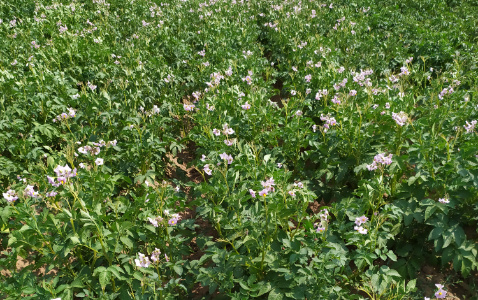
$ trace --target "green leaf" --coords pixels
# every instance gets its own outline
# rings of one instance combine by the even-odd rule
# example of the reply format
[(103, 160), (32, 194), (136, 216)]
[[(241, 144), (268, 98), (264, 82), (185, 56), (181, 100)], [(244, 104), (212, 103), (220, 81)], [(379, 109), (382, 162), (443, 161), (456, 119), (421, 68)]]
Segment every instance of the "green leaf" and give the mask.
[(430, 233), (428, 239), (430, 240), (434, 240), (438, 238), (442, 235), (443, 231), (443, 228), (439, 227), (435, 227)]
[(242, 289), (249, 291), (250, 291), (250, 288), (245, 284), (247, 283), (244, 283), (241, 279), (239, 282), (239, 286), (240, 285)]
[(113, 265), (109, 267), (108, 270), (110, 272), (118, 279), (122, 279), (124, 278), (120, 275), (120, 271), (122, 273), (124, 273), (124, 272), (119, 266)]
[(259, 291), (258, 292), (256, 296), (257, 297), (262, 295), (270, 291), (271, 289), (271, 284), (268, 282), (261, 281), (258, 285), (260, 285)]
[(80, 240), (79, 240), (78, 236), (71, 236), (70, 239), (73, 243), (73, 244), (77, 245), (75, 244), (80, 244)]
[(444, 243), (442, 247), (445, 248), (446, 248), (450, 245), (453, 240), (453, 235), (451, 234), (447, 231), (447, 234), (445, 235), (443, 235), (444, 241)]
[(388, 257), (393, 261), (397, 261), (397, 257), (393, 252), (392, 250), (389, 250), (387, 254)]
[(273, 288), (269, 294), (268, 299), (269, 300), (282, 300), (283, 298), (283, 294), (278, 288), (274, 288), (274, 290)]
[(452, 233), (453, 237), (455, 241), (455, 244), (459, 247), (465, 241), (466, 237), (465, 233), (462, 227), (458, 225)]
[(183, 271), (183, 267), (179, 265), (175, 265), (173, 268), (176, 273), (180, 276), (182, 275)]
[(126, 236), (121, 236), (120, 239), (125, 245), (131, 249), (135, 248), (134, 247), (133, 241), (128, 237)]
[(70, 287), (73, 287), (80, 288), (84, 287), (84, 285), (81, 279), (77, 277), (70, 285)]
[(31, 287), (26, 287), (22, 289), (22, 293), (27, 294), (31, 294), (35, 293), (36, 289), (35, 291), (35, 288)]
[(107, 271), (107, 270), (102, 272), (99, 275), (99, 281), (103, 291), (105, 290), (105, 288), (108, 284), (111, 278), (111, 272)]
[(425, 212), (425, 222), (436, 210), (436, 206), (428, 206)]
[(411, 279), (413, 280), (410, 280), (406, 286), (406, 293), (410, 293), (415, 291), (416, 283), (416, 279)]
[(401, 277), (401, 276), (397, 271), (393, 269), (390, 269), (385, 273), (389, 276), (397, 277)]

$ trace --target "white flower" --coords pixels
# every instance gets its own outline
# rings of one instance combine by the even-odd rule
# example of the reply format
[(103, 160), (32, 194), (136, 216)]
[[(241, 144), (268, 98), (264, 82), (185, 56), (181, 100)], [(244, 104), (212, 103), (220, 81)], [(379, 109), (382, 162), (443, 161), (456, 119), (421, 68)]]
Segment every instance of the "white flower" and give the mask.
[(446, 197), (444, 198), (439, 198), (438, 202), (439, 201), (441, 203), (448, 204), (450, 202), (448, 198)]
[(361, 234), (367, 234), (368, 230), (364, 228), (361, 226), (356, 226), (353, 228)]
[(99, 166), (104, 164), (104, 160), (102, 158), (98, 158), (95, 160), (95, 164)]
[(135, 263), (137, 267), (143, 267), (147, 268), (150, 264), (151, 263), (148, 257), (147, 257), (143, 254), (142, 253), (138, 253), (139, 259), (135, 259)]

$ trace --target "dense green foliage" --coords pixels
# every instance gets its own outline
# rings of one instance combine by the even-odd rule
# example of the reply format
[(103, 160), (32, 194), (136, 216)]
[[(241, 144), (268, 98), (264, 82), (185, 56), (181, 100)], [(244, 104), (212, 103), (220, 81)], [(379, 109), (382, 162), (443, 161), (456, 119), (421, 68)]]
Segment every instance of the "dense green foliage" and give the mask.
[[(302, 0), (272, 0), (256, 1), (136, 0), (38, 1), (0, 1), (0, 189), (4, 197), (0, 200), (0, 298), (11, 299), (201, 299), (365, 299), (421, 299), (432, 296), (416, 285), (419, 271), (426, 265), (449, 275), (434, 291), (445, 293), (457, 282), (465, 281), (469, 289), (461, 294), (471, 298), (477, 289), (478, 149), (476, 122), (478, 118), (478, 0), (451, 1), (344, 0), (330, 3)], [(17, 268), (19, 258), (29, 262), (25, 267)]]

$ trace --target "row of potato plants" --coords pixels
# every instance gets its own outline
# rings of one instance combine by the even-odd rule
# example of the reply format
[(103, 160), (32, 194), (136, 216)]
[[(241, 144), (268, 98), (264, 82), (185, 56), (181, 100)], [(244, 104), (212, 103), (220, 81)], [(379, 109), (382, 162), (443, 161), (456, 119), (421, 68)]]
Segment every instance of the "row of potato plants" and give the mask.
[[(0, 4), (1, 62), (0, 178), (4, 197), (0, 209), (2, 280), (0, 290), (8, 299), (27, 298), (167, 299), (200, 297), (199, 287), (207, 288), (208, 297), (243, 299), (256, 297), (274, 299), (387, 299), (433, 297), (416, 288), (417, 273), (424, 264), (445, 267), (451, 263), (458, 278), (476, 274), (477, 155), (476, 150), (476, 53), (472, 17), (476, 9), (469, 0), (457, 5), (449, 1), (367, 1), (320, 3), (313, 1), (151, 1), (141, 0), (43, 1), (39, 3), (20, 1)], [(180, 172), (171, 176), (174, 162), (187, 152), (195, 157), (187, 162), (200, 180), (193, 181)], [(437, 282), (435, 298), (443, 298), (453, 282)], [(16, 267), (20, 256), (30, 264), (20, 270)], [(210, 224), (210, 230), (198, 224)]]

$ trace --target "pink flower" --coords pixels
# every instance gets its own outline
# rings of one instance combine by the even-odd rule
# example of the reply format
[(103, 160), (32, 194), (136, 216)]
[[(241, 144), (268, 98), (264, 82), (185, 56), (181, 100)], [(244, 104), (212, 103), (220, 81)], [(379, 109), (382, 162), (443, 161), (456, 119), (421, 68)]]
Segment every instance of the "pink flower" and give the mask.
[(161, 251), (159, 249), (155, 248), (156, 249), (152, 252), (151, 256), (151, 260), (154, 262), (160, 261), (159, 260), (159, 256), (161, 253)]
[(435, 297), (438, 299), (442, 299), (446, 298), (446, 296), (447, 292), (440, 288), (439, 289), (435, 294)]
[(256, 198), (256, 194), (254, 190), (250, 189), (249, 188), (249, 192), (252, 198)]
[(27, 186), (24, 191), (24, 194), (33, 198), (38, 198), (40, 196), (38, 192), (34, 191), (34, 186), (28, 185)]
[(185, 111), (194, 111), (192, 110), (196, 107), (194, 106), (196, 105), (192, 104), (187, 105), (189, 104), (184, 104), (183, 106)]
[(204, 166), (204, 170), (207, 175), (212, 175), (212, 171), (209, 167), (209, 164), (207, 164)]
[(177, 225), (178, 220), (177, 218), (173, 218), (169, 220), (168, 223), (168, 224), (172, 226)]
[(401, 111), (399, 112), (401, 113), (392, 113), (392, 117), (399, 126), (404, 126), (408, 119), (408, 116), (405, 112)]
[(159, 225), (163, 220), (163, 218), (158, 216), (159, 217), (153, 218), (155, 219), (148, 217), (148, 221), (155, 227), (158, 227)]
[(369, 219), (365, 216), (360, 216), (362, 217), (357, 217), (355, 221), (355, 224), (359, 226), (362, 224), (366, 223), (368, 220)]
[(269, 190), (268, 189), (264, 189), (260, 191), (259, 194), (261, 196), (266, 197), (268, 193)]
[(241, 106), (243, 110), (248, 110), (252, 107), (251, 106), (247, 101), (245, 104)]
[(242, 80), (247, 82), (248, 85), (251, 85), (252, 84), (252, 80), (251, 76), (247, 75), (249, 76), (247, 76), (244, 78), (242, 78)]
[(11, 190), (9, 190), (5, 193), (3, 193), (3, 197), (9, 202), (13, 202), (18, 199), (18, 195), (17, 197), (15, 191), (10, 189)]

